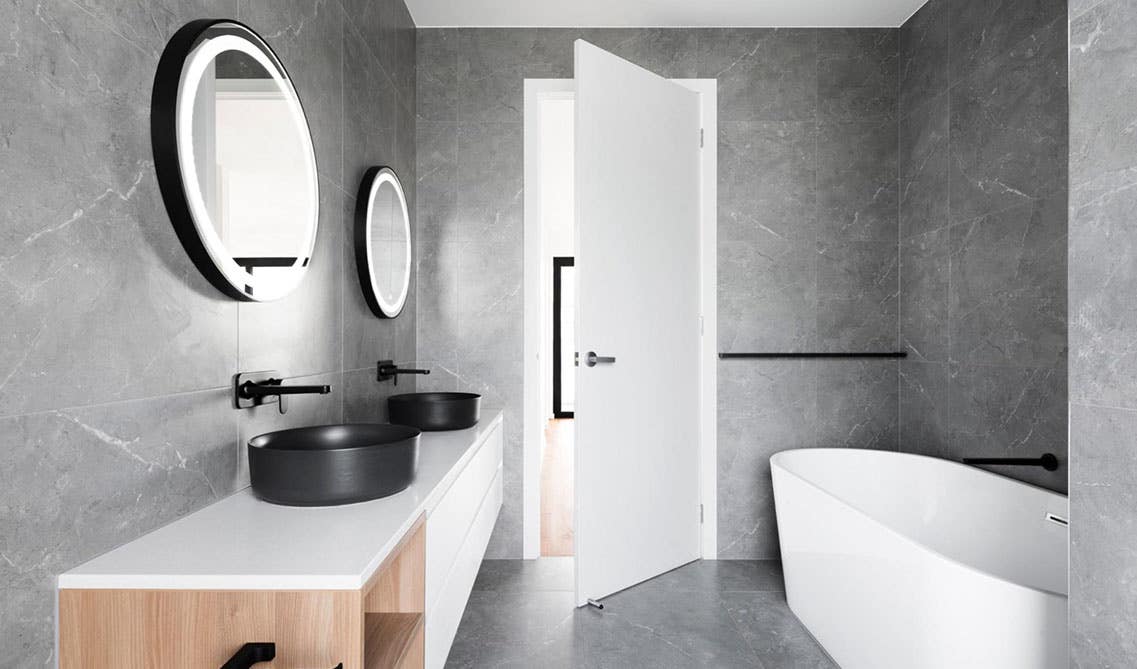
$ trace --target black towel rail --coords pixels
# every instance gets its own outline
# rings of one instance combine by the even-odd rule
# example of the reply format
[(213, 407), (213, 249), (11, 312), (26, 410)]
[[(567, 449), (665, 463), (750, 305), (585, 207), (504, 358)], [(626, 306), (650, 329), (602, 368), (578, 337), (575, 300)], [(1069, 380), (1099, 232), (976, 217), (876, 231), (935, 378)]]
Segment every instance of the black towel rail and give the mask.
[(720, 352), (718, 355), (720, 359), (802, 359), (820, 358), (841, 359), (866, 358), (889, 358), (894, 359), (907, 357), (907, 351), (888, 351), (886, 352), (737, 352)]
[(1048, 471), (1056, 471), (1059, 467), (1059, 460), (1053, 453), (1046, 453), (1037, 458), (991, 458), (985, 457), (963, 458), (962, 463), (972, 465), (997, 465), (1020, 466), (1029, 466), (1040, 467)]

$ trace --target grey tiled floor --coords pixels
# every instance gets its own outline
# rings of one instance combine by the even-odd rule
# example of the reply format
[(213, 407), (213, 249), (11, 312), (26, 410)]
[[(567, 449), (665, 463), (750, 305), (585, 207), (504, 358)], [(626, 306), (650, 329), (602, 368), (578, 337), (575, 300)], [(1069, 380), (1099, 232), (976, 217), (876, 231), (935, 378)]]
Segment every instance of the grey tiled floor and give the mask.
[(550, 669), (566, 667), (636, 669), (641, 668), (738, 667), (770, 669), (834, 669), (834, 665), (796, 619), (786, 605), (779, 563), (767, 561), (698, 561), (605, 599), (605, 610), (573, 607), (573, 567), (571, 558), (544, 558), (535, 561), (488, 560), (483, 563), (449, 657), (447, 667), (527, 667)]

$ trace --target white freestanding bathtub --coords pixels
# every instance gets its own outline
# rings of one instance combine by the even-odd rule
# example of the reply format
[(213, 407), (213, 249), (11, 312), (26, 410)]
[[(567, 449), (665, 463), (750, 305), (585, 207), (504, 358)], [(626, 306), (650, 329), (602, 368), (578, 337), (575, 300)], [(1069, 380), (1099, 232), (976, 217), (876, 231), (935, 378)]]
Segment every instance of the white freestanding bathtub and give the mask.
[(1067, 667), (1067, 537), (1068, 499), (1064, 496), (946, 460), (902, 453), (851, 449), (806, 449), (781, 452), (770, 458), (787, 598), (790, 608), (842, 669), (1045, 669)]

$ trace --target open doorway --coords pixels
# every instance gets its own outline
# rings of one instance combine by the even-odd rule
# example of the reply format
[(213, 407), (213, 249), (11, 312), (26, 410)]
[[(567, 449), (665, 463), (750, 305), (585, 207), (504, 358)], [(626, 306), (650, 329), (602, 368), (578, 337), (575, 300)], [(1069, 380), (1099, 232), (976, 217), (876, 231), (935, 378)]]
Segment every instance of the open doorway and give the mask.
[(553, 258), (552, 273), (552, 352), (549, 372), (552, 379), (552, 417), (546, 425), (544, 454), (541, 465), (541, 557), (567, 557), (573, 555), (574, 540), (573, 491), (573, 468), (575, 389), (575, 276), (574, 257), (557, 256)]
[(540, 204), (536, 213), (539, 219), (541, 252), (541, 359), (547, 361), (541, 367), (543, 429), (540, 468), (540, 557), (568, 557), (574, 555), (573, 471), (575, 384), (574, 356), (575, 352), (575, 298), (573, 156), (574, 104), (571, 96), (549, 94), (537, 101), (537, 132), (538, 158), (537, 183), (532, 185), (540, 194)]

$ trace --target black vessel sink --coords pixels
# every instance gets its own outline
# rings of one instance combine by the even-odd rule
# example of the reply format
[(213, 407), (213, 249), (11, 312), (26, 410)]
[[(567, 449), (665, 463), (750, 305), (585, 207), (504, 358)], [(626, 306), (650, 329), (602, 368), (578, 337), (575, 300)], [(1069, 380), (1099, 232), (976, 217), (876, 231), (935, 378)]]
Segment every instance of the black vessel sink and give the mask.
[(439, 431), (464, 429), (474, 426), (479, 420), (481, 395), (471, 393), (448, 392), (425, 392), (397, 395), (388, 398), (388, 404), (390, 421), (395, 424), (415, 427), (425, 431)]
[(278, 504), (298, 506), (320, 506), (346, 504), (384, 497), (402, 491), (413, 481), (417, 467), (420, 430), (402, 425), (374, 424), (341, 424), (283, 430), (253, 437), (248, 444), (251, 483), (255, 493), (264, 500)]

